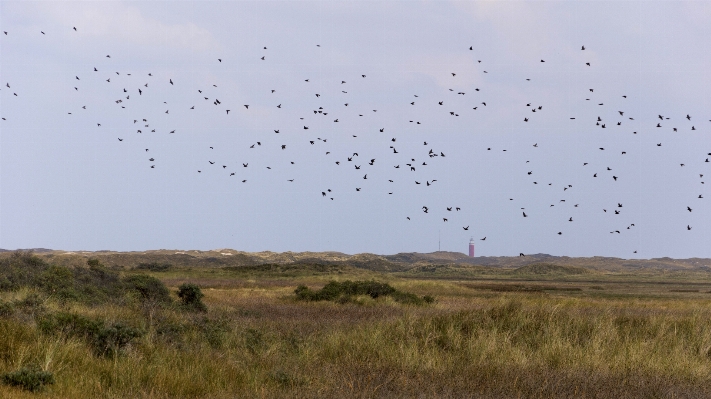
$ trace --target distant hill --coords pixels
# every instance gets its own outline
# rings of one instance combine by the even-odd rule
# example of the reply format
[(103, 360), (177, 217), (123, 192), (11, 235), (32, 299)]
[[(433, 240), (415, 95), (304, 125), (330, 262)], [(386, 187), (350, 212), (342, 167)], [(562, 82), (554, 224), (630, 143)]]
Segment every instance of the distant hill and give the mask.
[[(607, 257), (583, 257), (577, 258), (544, 254), (532, 254), (521, 257), (469, 257), (462, 253), (441, 251), (426, 253), (400, 253), (392, 255), (381, 255), (366, 253), (351, 255), (339, 252), (247, 252), (230, 249), (220, 249), (207, 251), (191, 250), (169, 250), (165, 249), (133, 252), (99, 251), (64, 251), (39, 248), (31, 250), (37, 255), (47, 259), (53, 263), (63, 265), (85, 265), (88, 258), (96, 258), (106, 265), (122, 268), (132, 268), (141, 263), (171, 264), (178, 267), (225, 267), (250, 266), (264, 264), (326, 264), (350, 266), (376, 271), (391, 272), (405, 271), (426, 266), (456, 266), (460, 268), (470, 266), (510, 269), (512, 273), (527, 274), (581, 274), (584, 269), (615, 272), (629, 272), (647, 269), (674, 271), (696, 271), (711, 272), (711, 259), (703, 258), (678, 259), (666, 258), (644, 259), (626, 259)], [(14, 250), (0, 249), (0, 257), (11, 256)]]

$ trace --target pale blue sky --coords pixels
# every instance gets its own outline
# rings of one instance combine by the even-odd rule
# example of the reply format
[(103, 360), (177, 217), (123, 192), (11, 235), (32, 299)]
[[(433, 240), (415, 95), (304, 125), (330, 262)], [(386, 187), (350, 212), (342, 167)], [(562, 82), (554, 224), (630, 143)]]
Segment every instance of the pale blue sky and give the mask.
[[(477, 239), (477, 255), (516, 255), (520, 252), (575, 256), (660, 257), (711, 257), (711, 191), (705, 182), (711, 174), (711, 99), (711, 4), (704, 2), (313, 2), (0, 2), (0, 64), (0, 238), (0, 248), (42, 247), (68, 250), (229, 249), (252, 251), (428, 252), (436, 250), (439, 233), (443, 250), (466, 252), (470, 236)], [(430, 149), (447, 157), (428, 157)], [(595, 126), (598, 116), (607, 127)]]

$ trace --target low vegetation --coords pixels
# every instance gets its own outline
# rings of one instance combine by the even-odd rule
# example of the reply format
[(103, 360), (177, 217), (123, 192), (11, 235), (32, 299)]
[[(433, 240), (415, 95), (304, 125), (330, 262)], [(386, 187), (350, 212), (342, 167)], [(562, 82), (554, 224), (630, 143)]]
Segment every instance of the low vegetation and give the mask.
[(172, 264), (168, 263), (150, 262), (140, 262), (135, 268), (138, 270), (145, 270), (153, 272), (160, 272), (167, 271), (173, 268)]
[(77, 267), (54, 265), (29, 253), (17, 253), (0, 261), (0, 397), (99, 398), (363, 397), (469, 397), (586, 398), (711, 397), (711, 281), (683, 280), (614, 280), (597, 273), (585, 274), (591, 281), (546, 278), (539, 281), (494, 279), (461, 281), (404, 277), (394, 273), (361, 272), (350, 268), (307, 265), (301, 270), (274, 266), (250, 267), (249, 271), (214, 268), (108, 268), (96, 260)]
[(2, 382), (7, 385), (17, 387), (26, 391), (35, 392), (41, 390), (46, 385), (50, 385), (54, 383), (54, 378), (51, 372), (41, 370), (40, 366), (34, 365), (29, 365), (17, 370), (2, 375)]
[(339, 303), (347, 303), (352, 302), (357, 303), (356, 298), (359, 296), (367, 296), (373, 299), (381, 297), (390, 297), (396, 302), (404, 304), (420, 305), (434, 302), (434, 298), (430, 295), (426, 295), (421, 298), (414, 294), (397, 290), (388, 284), (374, 281), (354, 281), (346, 280), (342, 282), (331, 281), (318, 291), (314, 291), (303, 285), (298, 286), (294, 292), (298, 300), (313, 301), (335, 301)]
[(535, 263), (514, 269), (511, 273), (515, 275), (526, 275), (530, 274), (543, 275), (549, 274), (556, 275), (583, 275), (590, 274), (590, 271), (582, 267), (566, 266), (544, 263)]

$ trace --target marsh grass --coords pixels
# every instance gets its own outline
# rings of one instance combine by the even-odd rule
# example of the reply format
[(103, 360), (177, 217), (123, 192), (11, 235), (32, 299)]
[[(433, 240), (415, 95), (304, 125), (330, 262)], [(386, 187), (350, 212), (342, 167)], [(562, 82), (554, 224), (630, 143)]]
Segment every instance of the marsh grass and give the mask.
[[(207, 312), (194, 312), (167, 305), (146, 307), (139, 295), (127, 295), (124, 300), (99, 303), (61, 300), (36, 289), (23, 288), (0, 292), (0, 309), (10, 308), (0, 314), (0, 375), (34, 365), (54, 376), (55, 383), (34, 394), (9, 385), (0, 385), (0, 397), (103, 398), (222, 398), (245, 397), (361, 398), (386, 397), (469, 397), (586, 398), (711, 397), (711, 297), (704, 293), (668, 291), (687, 288), (663, 286), (645, 296), (600, 296), (623, 293), (621, 286), (598, 283), (593, 286), (546, 282), (540, 287), (580, 288), (581, 292), (564, 289), (516, 290), (492, 289), (492, 284), (512, 284), (499, 282), (464, 283), (378, 276), (396, 291), (437, 297), (437, 302), (423, 307), (399, 303), (389, 296), (353, 295), (353, 301), (297, 301), (293, 288), (302, 284), (316, 291), (329, 281), (363, 280), (363, 274), (307, 274), (293, 278), (276, 277), (270, 268), (263, 277), (252, 273), (249, 283), (229, 270), (191, 275), (190, 281), (200, 287)], [(109, 356), (97, 352), (89, 335), (119, 323), (141, 332)], [(151, 274), (168, 284), (172, 304), (178, 302), (178, 286), (185, 282), (172, 269)], [(60, 318), (62, 328), (42, 328), (43, 320)], [(641, 292), (645, 290), (631, 284), (626, 290)], [(207, 287), (201, 277), (216, 283)]]

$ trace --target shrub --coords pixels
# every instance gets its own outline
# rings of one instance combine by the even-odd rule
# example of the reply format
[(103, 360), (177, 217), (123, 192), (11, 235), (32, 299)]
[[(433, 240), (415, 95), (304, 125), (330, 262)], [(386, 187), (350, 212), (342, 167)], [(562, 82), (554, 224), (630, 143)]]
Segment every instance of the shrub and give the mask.
[(29, 365), (15, 371), (2, 375), (2, 382), (7, 385), (19, 387), (30, 392), (35, 392), (41, 390), (46, 385), (53, 384), (55, 381), (52, 373), (47, 371), (42, 371), (40, 367), (35, 365)]
[(167, 320), (161, 320), (155, 328), (155, 332), (158, 337), (165, 342), (173, 344), (181, 344), (183, 340), (183, 334), (186, 330), (185, 326), (176, 322), (171, 321)]
[(69, 268), (58, 266), (49, 266), (39, 277), (37, 282), (40, 288), (46, 293), (57, 297), (63, 300), (78, 300), (80, 295), (74, 288), (74, 277), (73, 272)]
[(38, 330), (46, 334), (61, 334), (66, 336), (82, 338), (92, 341), (98, 336), (104, 325), (103, 319), (93, 319), (77, 314), (60, 312), (62, 313), (51, 314), (44, 316), (37, 321)]
[(157, 262), (153, 262), (149, 263), (139, 263), (136, 267), (136, 269), (143, 270), (148, 270), (154, 272), (161, 272), (166, 271), (172, 268), (172, 265), (168, 263), (160, 264)]
[(93, 343), (96, 354), (102, 356), (113, 357), (126, 347), (128, 344), (136, 338), (140, 337), (144, 334), (139, 329), (131, 327), (120, 322), (117, 322), (108, 327), (101, 329), (98, 333)]
[(392, 294), (392, 298), (398, 303), (414, 305), (422, 305), (424, 302), (424, 300), (416, 295), (415, 294), (397, 291)]
[(46, 262), (32, 253), (32, 251), (15, 251), (11, 257), (0, 260), (0, 289), (8, 290), (11, 289), (17, 289), (24, 286), (37, 286), (39, 277), (49, 266)]
[(231, 330), (227, 319), (212, 319), (204, 318), (199, 322), (197, 323), (209, 345), (213, 348), (217, 349), (222, 347), (225, 335)]
[(89, 287), (99, 290), (108, 295), (112, 296), (118, 292), (121, 288), (119, 276), (117, 272), (109, 270), (103, 265), (97, 262), (88, 261), (88, 268), (76, 268), (73, 270), (75, 282), (81, 290), (85, 290)]
[(303, 285), (299, 285), (294, 291), (296, 295), (298, 300), (307, 300), (311, 301), (313, 300), (317, 300), (315, 292), (308, 288), (307, 286)]
[[(2, 274), (0, 274), (0, 290), (9, 290), (13, 288), (14, 284), (10, 281), (6, 275)], [(4, 266), (2, 265), (4, 264), (0, 263), (0, 267)], [(3, 272), (5, 272), (4, 269)]]
[(299, 285), (294, 292), (298, 300), (319, 301), (324, 300), (335, 301), (341, 304), (353, 302), (352, 296), (367, 295), (374, 299), (386, 296), (390, 296), (397, 302), (405, 304), (409, 304), (420, 305), (424, 303), (430, 303), (434, 302), (434, 298), (427, 296), (428, 299), (418, 297), (414, 294), (399, 291), (388, 284), (374, 281), (353, 281), (348, 280), (341, 282), (331, 281), (318, 291), (314, 291), (303, 285)]
[(107, 327), (102, 319), (92, 319), (81, 315), (70, 313), (57, 313), (44, 316), (38, 320), (37, 324), (40, 331), (46, 334), (60, 334), (69, 337), (83, 338), (93, 349), (96, 355), (112, 357), (125, 347), (133, 340), (143, 335), (142, 331), (136, 328), (131, 327), (121, 322), (116, 322)]
[(122, 280), (129, 291), (133, 291), (138, 293), (142, 303), (159, 303), (157, 304), (171, 303), (170, 293), (164, 283), (156, 278), (151, 276), (141, 274), (127, 277)]
[(203, 304), (201, 300), (204, 295), (201, 291), (199, 287), (195, 284), (183, 283), (179, 288), (177, 295), (181, 299), (183, 307), (192, 310), (205, 312), (208, 308)]
[(13, 315), (15, 311), (15, 307), (12, 303), (8, 302), (3, 302), (1, 303), (0, 304), (0, 317), (9, 317)]
[(100, 303), (121, 297), (121, 293), (124, 288), (120, 281), (118, 273), (107, 270), (97, 259), (89, 259), (86, 267), (69, 267), (50, 265), (30, 252), (16, 252), (11, 257), (0, 260), (0, 289), (17, 289), (21, 287), (36, 287), (45, 293), (61, 300), (85, 301), (92, 303)]
[(44, 300), (39, 294), (35, 293), (29, 293), (24, 299), (15, 301), (13, 304), (16, 309), (19, 309), (25, 313), (33, 315), (42, 314), (45, 310), (44, 304)]

